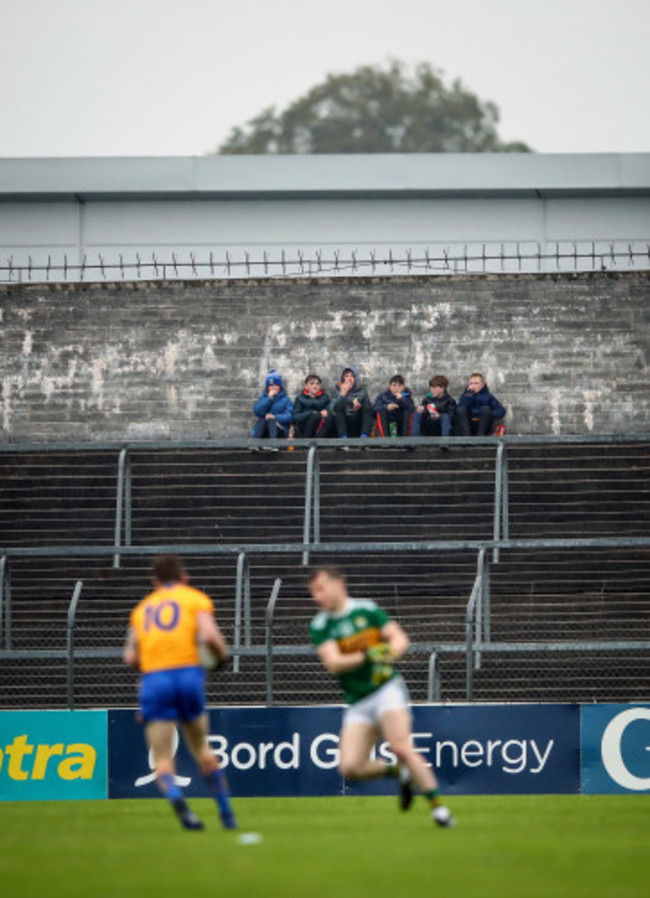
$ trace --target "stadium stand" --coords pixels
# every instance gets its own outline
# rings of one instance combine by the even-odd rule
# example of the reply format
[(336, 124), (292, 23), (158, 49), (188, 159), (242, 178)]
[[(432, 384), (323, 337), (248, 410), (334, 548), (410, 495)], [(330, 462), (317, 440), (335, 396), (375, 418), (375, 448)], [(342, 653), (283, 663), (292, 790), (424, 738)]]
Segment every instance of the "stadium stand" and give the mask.
[[(135, 445), (128, 450), (131, 478), (131, 543), (137, 555), (122, 551), (113, 559), (119, 447), (27, 448), (5, 446), (0, 454), (0, 475), (4, 499), (0, 513), (0, 556), (4, 555), (0, 665), (1, 707), (120, 706), (135, 703), (135, 680), (118, 659), (130, 607), (146, 591), (150, 558), (146, 547), (173, 545), (185, 552), (194, 583), (215, 597), (219, 619), (232, 642), (238, 625), (245, 644), (246, 618), (237, 622), (237, 564), (244, 547), (250, 572), (250, 652), (239, 658), (237, 666), (210, 682), (210, 700), (227, 704), (264, 703), (269, 697), (265, 659), (266, 607), (274, 580), (283, 580), (274, 621), (273, 701), (287, 705), (338, 700), (330, 679), (305, 651), (306, 626), (314, 611), (303, 585), (302, 552), (307, 454), (304, 449), (260, 456), (240, 447)], [(475, 700), (632, 700), (646, 698), (650, 689), (650, 651), (630, 648), (650, 638), (650, 544), (634, 545), (634, 538), (650, 536), (650, 439), (523, 441), (507, 439), (510, 540), (609, 539), (610, 545), (544, 548), (533, 545), (502, 548), (498, 562), (490, 565), (492, 642), (511, 646), (506, 652), (484, 652), (473, 679)], [(418, 648), (402, 665), (415, 701), (430, 697), (429, 664), (432, 650), (441, 647), (436, 669), (443, 701), (465, 699), (465, 616), (477, 569), (477, 542), (493, 539), (496, 440), (454, 447), (445, 455), (432, 445), (407, 453), (374, 446), (367, 452), (346, 453), (320, 448), (320, 542), (343, 544), (345, 552), (311, 554), (311, 562), (338, 562), (348, 571), (352, 594), (376, 598), (405, 625)], [(75, 582), (83, 581), (74, 630), (74, 679), (70, 694), (67, 617)], [(585, 650), (590, 642), (620, 644), (616, 651)], [(126, 523), (121, 519), (120, 547), (128, 541)], [(522, 642), (533, 646), (524, 652), (511, 649)], [(225, 554), (209, 554), (214, 546), (224, 547)], [(423, 550), (418, 543), (441, 544)]]

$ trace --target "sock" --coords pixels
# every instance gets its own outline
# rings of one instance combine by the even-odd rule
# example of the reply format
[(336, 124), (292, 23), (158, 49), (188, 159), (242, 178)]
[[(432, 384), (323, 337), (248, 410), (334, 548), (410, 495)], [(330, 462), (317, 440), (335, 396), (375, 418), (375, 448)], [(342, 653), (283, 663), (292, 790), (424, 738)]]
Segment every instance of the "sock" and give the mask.
[(398, 762), (394, 764), (388, 764), (386, 768), (386, 776), (394, 778), (398, 778), (401, 784), (407, 783), (411, 783), (411, 775), (407, 766)]
[(424, 796), (430, 804), (433, 809), (441, 805), (441, 799), (440, 792), (438, 788), (434, 788), (423, 793)]
[(166, 773), (160, 775), (159, 780), (160, 787), (166, 797), (173, 803), (183, 798), (183, 794), (180, 788), (176, 785), (174, 777), (172, 774)]
[(205, 775), (205, 778), (216, 800), (222, 819), (234, 819), (232, 808), (230, 802), (230, 796), (226, 778), (222, 770), (218, 768)]

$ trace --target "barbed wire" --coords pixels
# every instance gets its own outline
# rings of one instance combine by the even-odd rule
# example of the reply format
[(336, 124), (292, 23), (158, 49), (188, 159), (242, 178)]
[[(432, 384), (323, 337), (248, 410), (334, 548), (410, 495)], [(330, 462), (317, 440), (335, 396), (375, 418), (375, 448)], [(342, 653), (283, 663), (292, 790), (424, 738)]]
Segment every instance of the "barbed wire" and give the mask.
[(650, 239), (629, 241), (582, 241), (558, 242), (543, 247), (540, 243), (501, 243), (496, 247), (486, 244), (463, 244), (415, 251), (411, 248), (371, 250), (360, 253), (354, 250), (311, 249), (311, 256), (299, 249), (258, 250), (258, 256), (247, 250), (225, 251), (219, 257), (211, 250), (206, 258), (198, 259), (194, 251), (182, 259), (175, 251), (162, 260), (152, 249), (150, 257), (135, 253), (133, 258), (126, 260), (121, 252), (108, 261), (101, 252), (92, 260), (85, 254), (79, 262), (70, 261), (66, 253), (58, 260), (49, 253), (46, 261), (36, 262), (29, 254), (27, 262), (17, 263), (11, 256), (0, 268), (0, 282), (12, 283), (128, 280), (306, 278), (325, 276), (367, 276), (429, 274), (447, 275), (454, 274), (532, 273), (626, 270), (650, 270)]

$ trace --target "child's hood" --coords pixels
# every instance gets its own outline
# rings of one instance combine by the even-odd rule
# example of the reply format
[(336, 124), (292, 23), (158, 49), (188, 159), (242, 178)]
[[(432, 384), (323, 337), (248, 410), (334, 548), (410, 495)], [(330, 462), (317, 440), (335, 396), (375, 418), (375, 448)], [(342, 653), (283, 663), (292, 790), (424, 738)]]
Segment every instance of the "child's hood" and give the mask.
[(347, 365), (342, 369), (339, 384), (342, 383), (343, 379), (344, 372), (349, 370), (353, 372), (355, 380), (354, 383), (354, 390), (358, 390), (360, 387), (360, 378), (357, 369), (351, 365)]

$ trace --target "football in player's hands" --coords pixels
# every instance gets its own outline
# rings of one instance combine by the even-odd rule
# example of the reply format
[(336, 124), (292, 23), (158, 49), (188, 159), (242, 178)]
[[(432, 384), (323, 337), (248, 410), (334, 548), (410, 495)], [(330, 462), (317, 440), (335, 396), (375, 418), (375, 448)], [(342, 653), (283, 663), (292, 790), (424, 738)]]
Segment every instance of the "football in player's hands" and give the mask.
[(206, 644), (203, 640), (199, 640), (198, 647), (199, 657), (201, 666), (208, 671), (219, 670), (231, 663), (231, 657), (229, 654), (225, 659), (218, 656), (209, 645)]
[(388, 643), (381, 642), (367, 649), (366, 655), (369, 661), (376, 664), (383, 664), (390, 663), (394, 660), (392, 651)]

